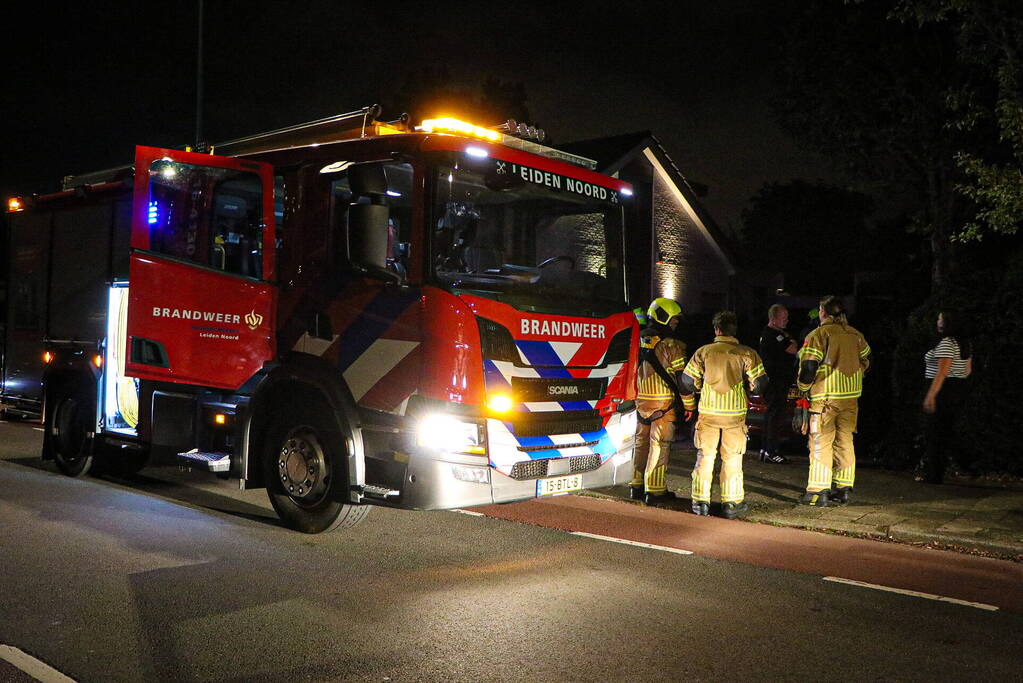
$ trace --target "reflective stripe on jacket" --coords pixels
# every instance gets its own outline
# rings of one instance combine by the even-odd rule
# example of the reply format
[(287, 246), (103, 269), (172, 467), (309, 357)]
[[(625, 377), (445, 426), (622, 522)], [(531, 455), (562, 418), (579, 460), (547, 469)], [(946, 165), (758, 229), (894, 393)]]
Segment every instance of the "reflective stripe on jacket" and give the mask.
[[(637, 376), (637, 401), (662, 401), (672, 399), (674, 395), (672, 390), (656, 372), (650, 363), (643, 361), (640, 366)], [(686, 346), (682, 341), (670, 337), (659, 340), (654, 346), (653, 352), (669, 375), (679, 372), (685, 367), (686, 359)]]
[[(705, 345), (696, 351), (683, 372), (691, 378), (695, 387), (700, 393), (699, 410), (702, 415), (713, 415), (725, 417), (745, 417), (748, 405), (746, 384), (753, 386), (758, 378), (766, 374), (760, 357), (752, 348), (739, 344), (737, 338), (726, 336), (717, 336), (712, 344)], [(687, 395), (684, 399), (685, 407), (690, 410), (696, 407), (694, 397)]]
[(799, 354), (800, 364), (805, 360), (814, 360), (820, 363), (815, 376), (811, 383), (798, 382), (799, 389), (807, 394), (811, 402), (832, 399), (858, 398), (862, 392), (863, 375), (869, 366), (871, 350), (862, 334), (854, 328), (840, 321), (829, 320), (823, 323), (807, 337)]

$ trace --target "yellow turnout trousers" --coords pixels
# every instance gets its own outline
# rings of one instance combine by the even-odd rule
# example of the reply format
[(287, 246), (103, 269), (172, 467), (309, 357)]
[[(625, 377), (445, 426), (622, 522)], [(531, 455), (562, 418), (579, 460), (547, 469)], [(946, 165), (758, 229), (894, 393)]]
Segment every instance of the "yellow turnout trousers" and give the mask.
[(721, 498), (722, 503), (743, 501), (744, 495), (742, 461), (747, 445), (747, 429), (744, 418), (721, 417), (700, 415), (695, 428), (694, 443), (698, 450), (696, 463), (692, 475), (692, 501), (710, 503), (715, 458), (720, 454), (721, 462), (720, 472)]
[[(668, 408), (661, 417), (650, 424), (638, 423), (634, 454), (634, 472), (629, 486), (636, 487), (645, 486), (646, 492), (655, 495), (666, 494), (666, 472), (671, 444), (674, 440), (676, 415), (674, 410)], [(643, 414), (642, 409), (639, 414), (646, 417), (653, 413)]]
[(833, 483), (836, 487), (853, 487), (855, 479), (855, 457), (853, 435), (856, 430), (858, 411), (858, 400), (854, 398), (844, 399), (827, 399), (819, 403), (811, 404), (809, 427), (809, 472), (807, 490), (815, 492), (830, 489)]

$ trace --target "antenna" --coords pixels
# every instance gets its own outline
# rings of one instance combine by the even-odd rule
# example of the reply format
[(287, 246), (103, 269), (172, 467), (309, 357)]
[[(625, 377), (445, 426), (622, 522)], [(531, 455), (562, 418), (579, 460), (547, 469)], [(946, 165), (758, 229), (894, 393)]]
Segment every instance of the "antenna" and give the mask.
[(204, 0), (197, 0), (198, 16), (197, 21), (198, 27), (196, 81), (196, 124), (193, 150), (198, 151), (204, 151), (205, 144), (202, 137), (203, 115), (203, 38)]

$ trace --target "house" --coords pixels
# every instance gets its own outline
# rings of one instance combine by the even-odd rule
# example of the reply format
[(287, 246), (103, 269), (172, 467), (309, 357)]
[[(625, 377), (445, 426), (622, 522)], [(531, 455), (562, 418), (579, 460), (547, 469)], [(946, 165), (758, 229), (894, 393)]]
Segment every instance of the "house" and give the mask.
[(558, 145), (562, 149), (596, 161), (598, 171), (630, 182), (634, 189), (633, 200), (626, 206), (625, 225), (625, 259), (629, 303), (634, 306), (645, 306), (653, 298), (663, 296), (679, 301), (687, 315), (699, 314), (708, 315), (725, 308), (735, 308), (737, 303), (735, 260), (725, 237), (699, 201), (697, 192), (681, 173), (655, 136), (648, 131)]

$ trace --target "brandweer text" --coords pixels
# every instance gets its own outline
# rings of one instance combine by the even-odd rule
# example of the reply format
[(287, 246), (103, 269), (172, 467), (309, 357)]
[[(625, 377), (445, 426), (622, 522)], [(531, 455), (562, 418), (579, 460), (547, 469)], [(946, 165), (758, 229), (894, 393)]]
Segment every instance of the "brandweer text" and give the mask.
[(566, 336), (588, 338), (606, 338), (606, 330), (604, 325), (592, 323), (586, 323), (521, 319), (521, 334), (545, 336)]
[(191, 320), (199, 320), (209, 322), (236, 323), (241, 323), (241, 315), (225, 313), (218, 313), (207, 311), (153, 307), (153, 317), (176, 318)]

